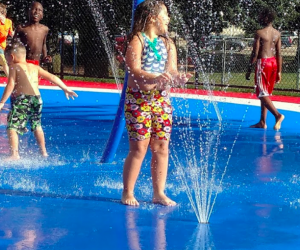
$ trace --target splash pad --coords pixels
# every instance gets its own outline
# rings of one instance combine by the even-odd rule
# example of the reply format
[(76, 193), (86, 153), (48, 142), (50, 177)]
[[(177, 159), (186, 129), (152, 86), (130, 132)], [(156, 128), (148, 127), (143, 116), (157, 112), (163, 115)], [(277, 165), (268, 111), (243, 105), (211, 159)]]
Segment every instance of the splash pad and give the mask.
[[(202, 119), (202, 131), (215, 138), (214, 143), (219, 136), (218, 156), (215, 162), (216, 176), (220, 175), (231, 151), (231, 157), (221, 187), (214, 185), (210, 187), (213, 193), (219, 193), (208, 225), (198, 223), (192, 206), (186, 194), (186, 187), (181, 181), (176, 161), (170, 161), (169, 177), (165, 191), (180, 204), (174, 208), (166, 208), (151, 204), (152, 189), (148, 186), (151, 179), (149, 167), (150, 155), (147, 155), (137, 187), (137, 196), (141, 203), (140, 208), (131, 208), (120, 204), (120, 197), (122, 186), (122, 168), (127, 149), (127, 134), (123, 133), (118, 152), (114, 162), (106, 164), (99, 164), (104, 145), (110, 132), (119, 99), (119, 90), (104, 88), (103, 89), (83, 88), (78, 85), (73, 87), (81, 97), (72, 102), (65, 101), (61, 92), (50, 86), (42, 87), (42, 92), (45, 104), (44, 121), (47, 143), (51, 157), (46, 161), (41, 161), (36, 154), (33, 135), (29, 133), (22, 137), (21, 148), (22, 161), (15, 164), (5, 164), (2, 160), (6, 154), (2, 150), (0, 163), (1, 179), (1, 194), (0, 198), (1, 210), (0, 243), (6, 247), (23, 243), (41, 250), (47, 245), (59, 249), (65, 248), (82, 249), (104, 248), (117, 249), (233, 249), (249, 247), (279, 249), (283, 247), (297, 247), (299, 243), (299, 172), (297, 166), (299, 159), (299, 140), (300, 132), (297, 128), (299, 120), (299, 113), (286, 110), (284, 102), (275, 103), (283, 108), (287, 118), (280, 133), (271, 130), (255, 130), (247, 128), (255, 119), (259, 108), (257, 100), (221, 96), (218, 105), (222, 114), (226, 118), (223, 130), (219, 133), (218, 121), (212, 104), (206, 105), (207, 109), (211, 110), (211, 115)], [(190, 107), (196, 107), (203, 111), (206, 95), (191, 94), (184, 99)], [(174, 144), (182, 145), (181, 130), (187, 127), (182, 119), (174, 124)], [(197, 121), (199, 112), (192, 108), (190, 118), (195, 140), (201, 137)], [(172, 100), (179, 116), (182, 96), (178, 93), (173, 93)], [(1, 128), (1, 150), (7, 147), (4, 124)], [(176, 154), (185, 168), (185, 155), (177, 148)], [(240, 132), (232, 152), (232, 140), (237, 134), (239, 128)], [(231, 103), (234, 99), (246, 104)], [(298, 105), (288, 103), (289, 108)], [(215, 184), (219, 183), (219, 178), (215, 178)], [(207, 123), (215, 124), (208, 128)], [(246, 110), (247, 115), (241, 123)], [(113, 240), (118, 234), (118, 241)], [(270, 116), (269, 123), (273, 122)]]

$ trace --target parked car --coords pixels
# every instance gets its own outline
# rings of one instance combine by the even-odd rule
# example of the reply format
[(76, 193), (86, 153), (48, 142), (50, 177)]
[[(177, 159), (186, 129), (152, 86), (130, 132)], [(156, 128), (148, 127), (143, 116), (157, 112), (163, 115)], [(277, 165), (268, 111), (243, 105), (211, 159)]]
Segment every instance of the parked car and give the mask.
[[(291, 39), (288, 38), (290, 37), (281, 37), (281, 46), (282, 48), (291, 47), (292, 45)], [(253, 47), (254, 39), (252, 39), (248, 41), (248, 45), (249, 47)]]
[(291, 47), (292, 46), (292, 42), (290, 38), (289, 40), (289, 37), (281, 37), (281, 48), (283, 48), (283, 49), (287, 47)]
[(253, 47), (254, 39), (252, 38), (250, 39), (249, 39), (247, 43), (248, 47)]
[(205, 49), (210, 50), (222, 50), (224, 45), (222, 44), (226, 43), (226, 50), (243, 51), (241, 50), (245, 49), (246, 45), (244, 42), (239, 39), (233, 38), (227, 38), (223, 40), (217, 39), (212, 39), (207, 42), (204, 47)]
[(118, 35), (120, 36), (115, 36), (115, 46), (114, 46), (116, 58), (119, 63), (123, 66), (125, 62), (124, 61), (124, 57), (126, 42), (126, 36)]
[(283, 37), (287, 37), (290, 41), (290, 42), (292, 45), (296, 45), (298, 42), (298, 35), (296, 31), (282, 31), (281, 34), (282, 39)]

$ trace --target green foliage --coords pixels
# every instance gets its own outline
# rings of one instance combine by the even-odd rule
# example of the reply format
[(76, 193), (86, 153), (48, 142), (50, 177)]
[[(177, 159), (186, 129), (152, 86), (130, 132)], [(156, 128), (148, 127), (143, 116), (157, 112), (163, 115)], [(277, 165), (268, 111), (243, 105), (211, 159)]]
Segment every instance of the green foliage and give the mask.
[[(213, 32), (218, 33), (227, 25), (236, 25), (244, 29), (248, 37), (252, 37), (255, 30), (260, 28), (257, 19), (257, 15), (263, 6), (272, 6), (278, 15), (274, 25), (281, 30), (294, 30), (299, 29), (300, 21), (300, 13), (296, 11), (297, 5), (300, 9), (300, 0), (212, 0), (208, 1), (196, 0), (165, 0), (166, 4), (176, 6), (179, 10), (180, 16), (171, 12), (171, 30), (176, 31), (179, 35), (188, 32), (181, 27), (187, 28), (195, 47), (199, 48), (203, 38)], [(48, 37), (49, 46), (51, 54), (57, 53), (60, 48), (59, 41), (59, 35), (63, 26), (66, 33), (79, 35), (78, 52), (78, 64), (84, 65), (85, 75), (96, 76), (106, 76), (108, 73), (108, 56), (103, 43), (100, 37), (102, 31), (98, 29), (87, 0), (44, 0), (40, 1), (44, 7), (44, 18), (41, 22), (50, 28), (50, 33)], [(106, 27), (104, 32), (112, 45), (114, 44), (116, 35), (126, 35), (130, 30), (132, 7), (132, 0), (92, 0), (101, 7), (96, 10), (103, 16)], [(28, 18), (27, 13), (31, 1), (25, 0), (7, 0), (2, 2), (8, 4), (8, 16), (12, 19), (15, 26), (19, 24), (27, 22)], [(70, 47), (70, 53), (73, 53)]]

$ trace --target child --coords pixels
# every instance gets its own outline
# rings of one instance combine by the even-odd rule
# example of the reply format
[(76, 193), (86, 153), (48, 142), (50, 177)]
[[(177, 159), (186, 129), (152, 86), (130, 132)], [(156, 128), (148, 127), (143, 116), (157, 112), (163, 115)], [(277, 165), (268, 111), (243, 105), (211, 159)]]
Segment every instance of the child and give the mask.
[(264, 8), (259, 15), (259, 21), (264, 28), (257, 30), (254, 40), (253, 49), (247, 73), (246, 74), (246, 79), (250, 81), (251, 67), (257, 60), (256, 64), (255, 77), (256, 93), (261, 102), (261, 113), (260, 122), (249, 127), (254, 128), (267, 128), (266, 122), (267, 110), (268, 110), (275, 116), (275, 122), (274, 129), (278, 131), (281, 127), (281, 124), (284, 118), (284, 115), (280, 114), (275, 107), (269, 97), (272, 93), (275, 83), (276, 82), (280, 82), (281, 78), (282, 63), (281, 50), (281, 36), (280, 32), (273, 28), (272, 23), (275, 19), (275, 15), (274, 11), (268, 8)]
[(8, 36), (13, 36), (13, 34), (12, 21), (6, 18), (7, 10), (5, 5), (1, 3), (0, 4), (0, 65), (1, 65), (6, 76), (8, 76), (8, 66), (6, 60), (5, 61), (4, 51), (6, 47), (6, 41)]
[(67, 98), (68, 100), (70, 95), (72, 98), (77, 97), (77, 94), (67, 87), (60, 79), (44, 70), (40, 67), (26, 62), (26, 49), (24, 45), (20, 43), (13, 43), (6, 48), (5, 53), (6, 59), (10, 68), (8, 82), (0, 102), (0, 112), (9, 97), (11, 96), (12, 107), (8, 117), (8, 123), (7, 130), (10, 146), (11, 154), (8, 160), (17, 160), (20, 158), (18, 150), (18, 134), (23, 134), (26, 130), (26, 124), (29, 119), (31, 125), (31, 129), (34, 133), (35, 137), (40, 148), (41, 155), (47, 157), (48, 155), (45, 146), (44, 134), (41, 125), (41, 121), (42, 101), (38, 87), (38, 77), (40, 76), (47, 80), (48, 80), (57, 85), (65, 92)]
[(51, 57), (47, 55), (46, 41), (49, 29), (46, 25), (39, 24), (43, 17), (43, 6), (38, 2), (34, 2), (30, 5), (29, 14), (29, 23), (25, 24), (19, 25), (16, 29), (14, 37), (14, 41), (19, 41), (23, 43), (26, 47), (27, 53), (27, 57), (26, 55), (27, 62), (37, 65), (41, 64), (40, 63), (41, 58), (43, 62), (51, 62)]
[(170, 20), (167, 9), (163, 1), (151, 0), (146, 0), (137, 6), (134, 18), (134, 24), (132, 32), (128, 37), (128, 46), (125, 57), (129, 77), (125, 103), (125, 114), (128, 133), (130, 150), (124, 164), (123, 175), (123, 191), (121, 200), (123, 204), (135, 206), (140, 205), (134, 196), (134, 187), (144, 158), (149, 145), (152, 152), (151, 168), (153, 187), (153, 203), (172, 206), (177, 204), (164, 194), (168, 165), (168, 151), (172, 120), (172, 107), (170, 101), (169, 91), (171, 86), (184, 84), (192, 76), (189, 74), (178, 74), (177, 69), (177, 57), (175, 45), (171, 40), (167, 38), (168, 26)]

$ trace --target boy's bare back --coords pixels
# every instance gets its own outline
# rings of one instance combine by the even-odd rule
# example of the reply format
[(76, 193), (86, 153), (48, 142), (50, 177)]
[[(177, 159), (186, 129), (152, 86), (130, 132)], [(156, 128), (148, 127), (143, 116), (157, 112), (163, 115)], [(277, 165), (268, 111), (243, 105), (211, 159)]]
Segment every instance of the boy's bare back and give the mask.
[(257, 55), (257, 59), (275, 57), (273, 56), (280, 55), (281, 53), (281, 40), (280, 38), (281, 36), (279, 31), (275, 29), (271, 26), (268, 26), (262, 29), (258, 30), (257, 31), (255, 37), (255, 41), (254, 45), (256, 54)]
[(22, 94), (29, 95), (40, 95), (40, 93), (38, 87), (38, 82), (39, 66), (34, 65), (34, 64), (23, 62), (19, 63), (16, 63), (12, 65), (11, 66), (10, 72), (15, 80), (15, 85), (13, 93), (14, 96), (18, 96)]
[(15, 34), (26, 47), (26, 58), (30, 60), (40, 60), (41, 56), (43, 52), (43, 47), (46, 42), (47, 35), (49, 31), (49, 29), (47, 26), (40, 24), (36, 25), (19, 25), (16, 30)]

